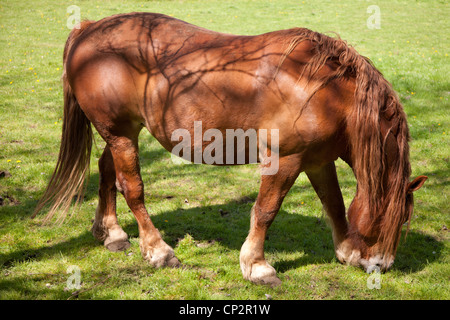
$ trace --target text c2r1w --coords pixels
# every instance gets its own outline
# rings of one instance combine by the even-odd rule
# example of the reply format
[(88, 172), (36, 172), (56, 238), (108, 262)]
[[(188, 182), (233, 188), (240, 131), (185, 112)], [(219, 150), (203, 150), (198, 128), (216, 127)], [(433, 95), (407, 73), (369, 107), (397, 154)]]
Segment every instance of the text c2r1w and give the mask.
[(227, 304), (220, 308), (209, 307), (199, 306), (191, 306), (190, 307), (188, 303), (186, 306), (180, 307), (179, 312), (180, 315), (203, 315), (209, 318), (209, 317), (215, 313), (222, 313), (226, 315), (268, 315), (270, 311), (270, 305), (260, 304)]

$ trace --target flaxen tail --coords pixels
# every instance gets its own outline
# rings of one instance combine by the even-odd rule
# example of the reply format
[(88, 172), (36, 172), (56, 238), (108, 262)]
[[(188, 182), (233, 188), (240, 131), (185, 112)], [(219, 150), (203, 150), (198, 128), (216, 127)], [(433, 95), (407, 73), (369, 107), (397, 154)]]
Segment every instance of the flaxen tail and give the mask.
[(65, 46), (63, 59), (64, 67), (63, 77), (64, 105), (64, 111), (61, 144), (57, 163), (52, 176), (44, 194), (37, 206), (32, 216), (33, 219), (45, 206), (50, 205), (50, 209), (44, 219), (44, 223), (50, 220), (58, 213), (57, 222), (63, 222), (67, 214), (69, 208), (75, 197), (77, 204), (81, 201), (84, 195), (86, 185), (85, 180), (89, 173), (90, 156), (93, 139), (93, 135), (90, 122), (82, 111), (72, 90), (68, 82), (66, 71), (66, 65), (67, 57), (73, 42), (92, 22), (88, 21), (84, 21), (80, 24), (80, 28), (74, 28), (71, 32)]

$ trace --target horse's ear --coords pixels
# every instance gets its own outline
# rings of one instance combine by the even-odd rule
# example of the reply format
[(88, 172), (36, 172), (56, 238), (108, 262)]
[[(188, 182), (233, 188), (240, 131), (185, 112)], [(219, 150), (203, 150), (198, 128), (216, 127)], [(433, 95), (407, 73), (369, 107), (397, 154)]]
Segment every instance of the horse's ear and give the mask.
[(416, 178), (411, 182), (408, 185), (407, 192), (410, 193), (411, 193), (420, 189), (428, 178), (429, 177), (425, 176), (421, 175)]

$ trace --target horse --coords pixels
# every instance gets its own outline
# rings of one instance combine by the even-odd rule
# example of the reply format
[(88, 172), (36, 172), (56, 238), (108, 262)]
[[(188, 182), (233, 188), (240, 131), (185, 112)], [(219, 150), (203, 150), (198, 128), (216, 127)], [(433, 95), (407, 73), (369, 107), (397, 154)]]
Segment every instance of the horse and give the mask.
[[(269, 174), (261, 174), (259, 193), (251, 211), (250, 229), (240, 251), (239, 262), (243, 278), (257, 284), (276, 285), (281, 283), (274, 268), (265, 260), (264, 247), (267, 232), (279, 210), (286, 195), (301, 172), (306, 173), (329, 219), (336, 258), (342, 263), (370, 270), (377, 267), (384, 272), (392, 266), (404, 223), (409, 226), (413, 209), (413, 192), (422, 187), (427, 177), (419, 176), (410, 182), (409, 141), (410, 137), (404, 110), (392, 86), (367, 58), (363, 56), (338, 36), (329, 36), (304, 28), (295, 28), (248, 36), (214, 32), (162, 14), (136, 12), (111, 16), (98, 21), (83, 21), (71, 31), (65, 45), (63, 59), (64, 116), (60, 149), (56, 167), (45, 191), (32, 216), (49, 206), (44, 222), (56, 217), (62, 222), (74, 200), (81, 201), (89, 174), (90, 154), (93, 141), (92, 125), (107, 144), (99, 160), (99, 200), (92, 229), (93, 236), (111, 251), (121, 251), (130, 246), (127, 235), (119, 225), (116, 216), (116, 193), (121, 192), (138, 223), (140, 249), (144, 259), (154, 267), (178, 267), (180, 262), (151, 220), (144, 202), (144, 186), (141, 178), (138, 151), (138, 136), (144, 126), (166, 150), (171, 151), (180, 143), (180, 137), (173, 139), (173, 132), (179, 129), (194, 135), (196, 121), (201, 123), (200, 134), (212, 129), (224, 134), (227, 130), (277, 130), (277, 139), (267, 138), (265, 153), (259, 153), (257, 161), (262, 169), (277, 161), (276, 171)], [(356, 193), (346, 213), (334, 163), (339, 157), (351, 167), (356, 179)], [(197, 145), (191, 141), (183, 156), (207, 149), (215, 140), (202, 139)], [(240, 151), (216, 148), (217, 155), (226, 158), (228, 153)], [(252, 146), (247, 141), (242, 152), (248, 152)]]

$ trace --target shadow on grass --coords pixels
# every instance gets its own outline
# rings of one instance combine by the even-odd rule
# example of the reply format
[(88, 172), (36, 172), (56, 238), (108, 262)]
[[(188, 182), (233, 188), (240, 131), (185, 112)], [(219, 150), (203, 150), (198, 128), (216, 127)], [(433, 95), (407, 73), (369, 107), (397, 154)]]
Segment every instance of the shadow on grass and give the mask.
[[(177, 246), (178, 241), (188, 234), (197, 242), (209, 242), (214, 241), (231, 250), (239, 250), (249, 231), (250, 209), (257, 194), (254, 194), (222, 205), (205, 206), (185, 209), (181, 208), (151, 216), (152, 220), (162, 234), (166, 242), (173, 247)], [(321, 218), (292, 214), (281, 209), (269, 231), (266, 240), (265, 251), (268, 257), (282, 253), (291, 253), (302, 252), (301, 257), (291, 260), (274, 261), (273, 263), (278, 272), (285, 272), (308, 264), (327, 263), (336, 261), (330, 229)], [(405, 242), (403, 236), (401, 242), (393, 268), (407, 273), (417, 272), (423, 269), (427, 263), (431, 263), (439, 258), (444, 247), (443, 243), (428, 235), (416, 232), (410, 231)], [(0, 253), (0, 265), (5, 269), (20, 262), (45, 259), (50, 256), (65, 254), (88, 248), (102, 246), (88, 231), (84, 231), (77, 236), (56, 244), (51, 244), (38, 248), (26, 248), (6, 254)], [(124, 231), (132, 238), (138, 238), (138, 230), (137, 223), (133, 222), (123, 226)], [(41, 237), (46, 237), (43, 231)]]
[[(50, 300), (75, 300), (80, 299), (84, 300), (91, 299), (97, 299), (105, 300), (112, 299), (116, 300), (118, 293), (113, 289), (117, 287), (117, 283), (126, 280), (138, 282), (140, 279), (150, 277), (156, 270), (148, 266), (135, 266), (117, 268), (113, 270), (90, 272), (87, 280), (81, 273), (81, 287), (77, 288), (67, 288), (66, 284), (71, 274), (63, 272), (57, 273), (30, 273), (25, 276), (8, 278), (7, 276), (0, 280), (0, 297), (4, 298), (1, 293), (8, 293), (25, 299)], [(147, 295), (150, 291), (146, 293), (143, 289), (141, 294), (144, 299), (148, 299)], [(97, 291), (99, 287), (102, 291), (99, 295)]]
[[(163, 235), (165, 241), (174, 248), (188, 234), (197, 242), (217, 242), (230, 251), (239, 251), (248, 233), (250, 222), (250, 211), (257, 195), (257, 191), (240, 198), (221, 205), (206, 205), (194, 207), (180, 207), (151, 216), (153, 222)], [(282, 208), (270, 229), (266, 239), (265, 250), (266, 256), (278, 272), (282, 273), (311, 264), (325, 264), (336, 261), (330, 229), (321, 218), (302, 214), (301, 208), (295, 213), (288, 212)], [(88, 231), (84, 230), (74, 237), (54, 244), (48, 238), (48, 245), (37, 248), (24, 248), (8, 253), (0, 252), (0, 269), (6, 270), (18, 263), (30, 261), (44, 261), (50, 257), (62, 255), (71, 256), (73, 252), (82, 251), (87, 255), (92, 254), (91, 249), (102, 246)], [(422, 270), (426, 265), (439, 259), (444, 248), (443, 242), (420, 232), (409, 231), (406, 242), (402, 239), (393, 268), (404, 273), (414, 273)], [(144, 163), (142, 169), (151, 173), (150, 189), (158, 184), (165, 176), (174, 175), (181, 180), (187, 176), (208, 174), (212, 176), (212, 180), (219, 179), (225, 167), (212, 169), (208, 166), (179, 166), (175, 168), (155, 169), (144, 162), (164, 161), (168, 154), (164, 149), (150, 150), (143, 149), (140, 156)], [(17, 205), (1, 207), (0, 228), (8, 228), (4, 221), (14, 224), (28, 223), (27, 220), (37, 203), (34, 199), (35, 191), (16, 190), (18, 201)], [(4, 277), (0, 281), (0, 289), (30, 291), (37, 290), (28, 282), (58, 275), (46, 275), (35, 275), (9, 281)], [(97, 199), (99, 174), (93, 171), (90, 178), (85, 200), (87, 202)], [(295, 184), (289, 193), (304, 196), (314, 194), (315, 201), (319, 201), (309, 184)], [(137, 222), (125, 224), (123, 228), (131, 238), (139, 238)], [(340, 177), (340, 187), (353, 188), (354, 182), (351, 176)], [(171, 198), (156, 196), (150, 201), (172, 201)], [(35, 230), (45, 239), (49, 235), (36, 226)], [(100, 280), (103, 273), (99, 271), (98, 276)], [(57, 293), (62, 296), (67, 293)]]

